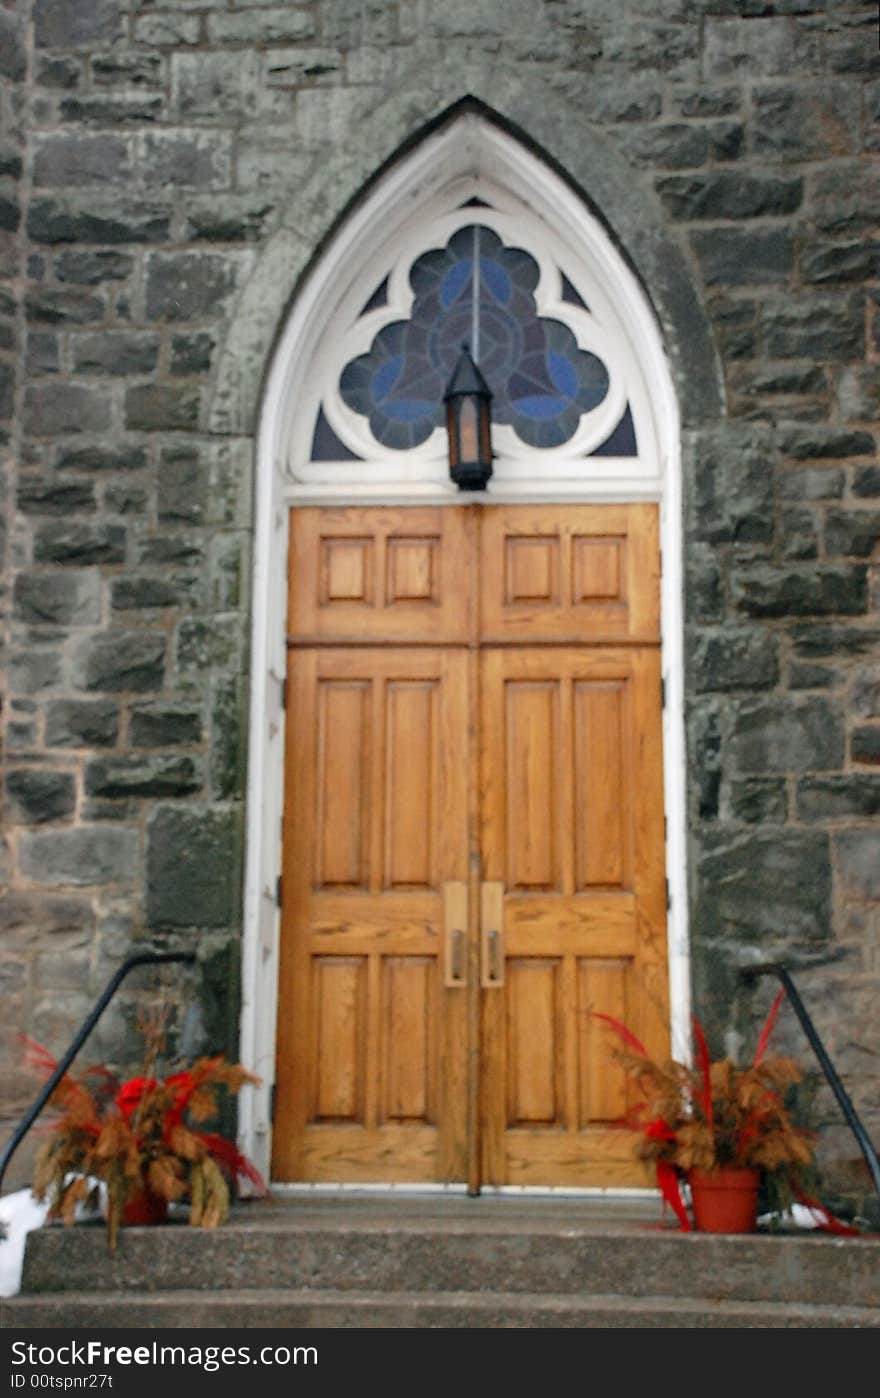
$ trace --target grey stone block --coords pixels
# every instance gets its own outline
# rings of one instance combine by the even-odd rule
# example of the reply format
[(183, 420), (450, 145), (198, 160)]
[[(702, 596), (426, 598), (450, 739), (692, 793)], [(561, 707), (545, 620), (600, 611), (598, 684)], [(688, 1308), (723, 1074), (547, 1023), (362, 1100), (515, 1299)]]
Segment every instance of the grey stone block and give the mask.
[(195, 566), (203, 560), (205, 555), (205, 547), (201, 538), (183, 534), (154, 535), (143, 540), (138, 551), (138, 562), (149, 565), (179, 564), (185, 566)]
[(843, 417), (850, 421), (880, 421), (880, 364), (849, 366), (840, 371), (837, 384), (837, 399)]
[(77, 288), (68, 287), (56, 288), (43, 288), (31, 289), (26, 295), (25, 302), (28, 320), (36, 323), (58, 325), (75, 324), (87, 324), (104, 319), (107, 304), (102, 296)]
[(839, 671), (830, 667), (805, 662), (801, 663), (794, 661), (789, 668), (789, 688), (793, 690), (802, 689), (834, 689), (840, 686), (841, 677)]
[(773, 499), (774, 485), (771, 453), (768, 445), (761, 437), (731, 433), (705, 437), (696, 447), (695, 484), (696, 537), (711, 542), (769, 543), (773, 534)]
[(131, 275), (134, 267), (134, 259), (130, 254), (110, 249), (83, 251), (76, 249), (66, 249), (55, 257), (54, 267), (58, 280), (83, 285), (97, 285), (103, 282), (124, 280)]
[(130, 740), (133, 747), (144, 748), (160, 748), (201, 743), (203, 735), (201, 709), (185, 704), (157, 703), (132, 707), (130, 722)]
[(704, 281), (709, 285), (744, 285), (785, 282), (793, 270), (793, 247), (791, 235), (788, 229), (768, 228), (715, 228), (691, 232), (691, 242), (697, 257)]
[(37, 85), (61, 90), (76, 88), (83, 79), (83, 63), (80, 59), (70, 55), (37, 53), (35, 79)]
[(200, 38), (201, 28), (201, 19), (198, 14), (186, 15), (170, 11), (137, 16), (133, 20), (133, 33), (136, 41), (157, 48), (176, 48), (180, 46), (196, 44)]
[(146, 311), (148, 318), (155, 320), (177, 321), (213, 317), (220, 313), (235, 286), (236, 268), (229, 258), (219, 254), (186, 252), (165, 254), (155, 253), (148, 258), (146, 273)]
[(228, 43), (262, 45), (280, 42), (309, 39), (314, 36), (316, 28), (315, 18), (312, 12), (304, 7), (275, 7), (229, 13), (218, 11), (209, 15), (207, 19), (208, 36), (211, 43)]
[(101, 617), (101, 578), (92, 570), (79, 570), (71, 569), (60, 575), (49, 572), (19, 572), (14, 583), (14, 615), (16, 619), (31, 625), (49, 624), (71, 626), (85, 626), (99, 624)]
[(234, 663), (240, 653), (241, 639), (241, 620), (236, 615), (206, 618), (185, 618), (179, 625), (177, 634), (176, 663), (179, 671), (204, 671), (227, 668)]
[(853, 761), (864, 764), (880, 765), (880, 725), (873, 725), (865, 724), (854, 728), (850, 740), (850, 754)]
[(132, 178), (132, 164), (129, 140), (121, 136), (103, 132), (50, 134), (37, 137), (34, 159), (34, 183), (36, 187), (55, 187), (103, 184), (126, 185)]
[(863, 558), (871, 557), (880, 539), (880, 511), (863, 509), (850, 511), (831, 510), (827, 513), (824, 536), (827, 554)]
[(797, 787), (797, 807), (799, 816), (806, 821), (819, 821), (849, 816), (866, 817), (880, 814), (880, 777), (857, 774), (845, 774), (833, 776), (801, 778)]
[(803, 196), (803, 181), (800, 176), (760, 175), (736, 171), (714, 171), (701, 174), (672, 176), (659, 180), (656, 185), (662, 201), (673, 218), (684, 221), (758, 218), (762, 216), (782, 216), (799, 210)]
[(227, 193), (220, 197), (215, 196), (195, 198), (186, 202), (184, 236), (194, 242), (259, 242), (270, 232), (275, 212), (275, 202), (261, 195)]
[(880, 495), (880, 467), (872, 465), (859, 468), (853, 475), (852, 491), (853, 495), (859, 498), (873, 498)]
[(146, 133), (141, 139), (139, 147), (139, 174), (145, 184), (185, 188), (225, 188), (230, 184), (231, 164), (231, 137), (225, 133), (173, 129)]
[(176, 335), (172, 337), (171, 344), (169, 368), (172, 375), (202, 374), (208, 371), (211, 366), (213, 352), (216, 344), (215, 337), (208, 331), (200, 331), (190, 334)]
[(201, 397), (198, 387), (187, 385), (149, 384), (132, 386), (125, 393), (125, 420), (127, 429), (143, 431), (177, 431), (194, 430), (198, 427)]
[(860, 299), (854, 296), (836, 298), (802, 296), (767, 302), (762, 309), (760, 321), (764, 350), (769, 357), (838, 361), (858, 360), (863, 353), (864, 339), (864, 311)]
[(55, 465), (58, 470), (74, 470), (97, 473), (100, 475), (142, 470), (147, 465), (147, 457), (143, 447), (136, 445), (113, 447), (108, 447), (97, 445), (90, 445), (71, 449), (63, 448)]
[(99, 334), (79, 335), (72, 339), (73, 363), (75, 372), (86, 374), (135, 375), (153, 372), (158, 361), (159, 343), (158, 336), (147, 333), (105, 330)]
[(155, 756), (104, 758), (88, 763), (85, 773), (85, 789), (88, 795), (109, 798), (186, 796), (198, 791), (201, 786), (201, 778), (192, 758), (186, 756), (174, 757), (159, 754)]
[(98, 523), (59, 520), (40, 524), (34, 534), (34, 559), (38, 562), (62, 565), (74, 565), (124, 562), (126, 553), (126, 531), (123, 526)]
[(26, 430), (33, 435), (51, 437), (69, 433), (92, 432), (106, 432), (111, 424), (111, 402), (104, 391), (79, 384), (63, 383), (28, 385), (25, 395), (24, 418)]
[(128, 125), (137, 128), (146, 123), (160, 120), (165, 114), (165, 95), (158, 93), (147, 93), (136, 96), (125, 96), (102, 93), (86, 97), (66, 96), (60, 100), (59, 107), (62, 118), (70, 124), (118, 127)]
[(21, 832), (19, 846), (22, 870), (26, 877), (51, 887), (64, 884), (93, 885), (121, 882), (132, 883), (139, 871), (140, 832), (136, 828), (99, 826), (81, 826), (52, 832)]
[(867, 668), (856, 671), (850, 694), (850, 702), (853, 712), (862, 718), (880, 718), (880, 668)]
[(25, 45), (22, 19), (7, 11), (0, 11), (0, 76), (17, 84), (27, 75), (27, 55)]
[(732, 814), (736, 819), (752, 824), (782, 824), (787, 820), (788, 808), (786, 781), (781, 778), (753, 777), (731, 782), (730, 800)]
[(163, 62), (160, 55), (145, 51), (124, 53), (109, 52), (96, 55), (91, 59), (91, 70), (93, 82), (98, 86), (113, 85), (132, 87), (146, 86), (155, 87), (163, 85)]
[(780, 447), (785, 454), (797, 460), (840, 458), (875, 454), (877, 443), (872, 433), (862, 430), (844, 430), (817, 424), (809, 427), (785, 427), (781, 430), (779, 438)]
[(10, 693), (33, 694), (43, 689), (55, 686), (61, 679), (61, 658), (57, 645), (49, 649), (42, 649), (31, 644), (25, 650), (12, 650), (9, 655), (8, 670), (8, 680)]
[(880, 899), (880, 835), (875, 825), (868, 829), (842, 831), (836, 836), (837, 866), (843, 890), (845, 896), (875, 901)]
[(47, 705), (46, 716), (46, 742), (48, 747), (103, 747), (115, 745), (118, 736), (120, 715), (118, 702), (103, 700), (58, 700)]
[(18, 947), (57, 936), (64, 938), (74, 937), (78, 940), (92, 932), (94, 924), (94, 914), (91, 899), (41, 892), (10, 892), (0, 895), (0, 933), (8, 940), (10, 934), (14, 934)]
[(241, 857), (241, 836), (239, 819), (235, 812), (212, 809), (159, 806), (152, 814), (148, 826), (146, 897), (148, 924), (152, 927), (226, 927), (234, 924), (239, 916), (239, 868)]
[(784, 560), (804, 560), (817, 558), (819, 550), (818, 522), (814, 513), (807, 510), (794, 510), (788, 509), (781, 512), (779, 519), (778, 540), (780, 557)]
[[(57, 373), (60, 368), (60, 347), (58, 334), (28, 329), (27, 336), (25, 365), (28, 376), (32, 378), (41, 376), (48, 373)], [(2, 415), (11, 417), (11, 403), (9, 403), (9, 412)]]
[(737, 610), (755, 617), (818, 616), (837, 614), (857, 614), (865, 612), (868, 600), (866, 570), (861, 566), (845, 567), (817, 566), (810, 568), (785, 568), (772, 565), (759, 565), (733, 574), (731, 580), (733, 602)]
[(123, 15), (119, 0), (90, 0), (87, 4), (73, 3), (69, 0), (34, 0), (33, 16), (35, 41), (38, 47), (61, 48), (93, 47), (102, 43), (111, 43), (123, 36)]
[(204, 50), (197, 53), (176, 52), (171, 55), (171, 84), (172, 100), (181, 117), (191, 119), (202, 119), (216, 123), (225, 121), (230, 116), (248, 116), (256, 113), (259, 88), (259, 56), (255, 51), (217, 52)]
[(112, 586), (111, 605), (114, 610), (156, 609), (179, 605), (181, 601), (181, 587), (166, 577), (156, 577), (128, 575), (114, 580)]
[(146, 691), (162, 688), (165, 676), (166, 643), (164, 634), (150, 631), (107, 631), (83, 644), (76, 655), (85, 688), (89, 690), (124, 691)]
[(806, 248), (800, 253), (799, 264), (801, 276), (805, 282), (817, 284), (840, 282), (860, 282), (874, 277), (880, 264), (880, 247), (875, 243), (860, 240), (841, 243), (824, 242)]
[(792, 633), (796, 654), (811, 657), (842, 656), (862, 654), (867, 651), (873, 652), (880, 643), (880, 630), (875, 627), (828, 623), (795, 626)]
[(74, 812), (76, 801), (76, 785), (73, 773), (56, 771), (37, 767), (10, 767), (6, 774), (6, 790), (14, 820), (24, 824), (39, 824), (62, 819)]
[(698, 858), (697, 875), (698, 890), (693, 923), (695, 936), (744, 946), (769, 944), (771, 948), (793, 942), (826, 943), (832, 938), (831, 903), (832, 882), (828, 835), (812, 830), (775, 829), (766, 832), (758, 828), (746, 836), (718, 832)]
[(780, 472), (778, 477), (781, 499), (788, 500), (818, 501), (838, 499), (842, 496), (845, 484), (845, 474), (840, 468), (810, 468), (792, 470), (788, 469)]
[(858, 145), (856, 135), (860, 114), (860, 95), (852, 83), (841, 81), (758, 87), (753, 90), (752, 98), (755, 117), (754, 148), (757, 153), (778, 158), (802, 161), (852, 154)]
[(727, 626), (708, 632), (697, 633), (690, 644), (689, 671), (697, 692), (726, 691), (737, 689), (763, 689), (776, 684), (779, 673), (777, 637), (768, 632)]
[(839, 705), (825, 697), (800, 694), (792, 694), (740, 704), (734, 718), (729, 747), (731, 759), (740, 773), (778, 773), (834, 770), (842, 765), (845, 750), (843, 721)]
[(860, 161), (836, 161), (827, 165), (820, 165), (811, 176), (811, 211), (818, 229), (824, 233), (850, 235), (874, 228), (880, 219), (880, 170), (875, 165)]
[(159, 520), (196, 524), (204, 522), (207, 502), (208, 468), (200, 453), (195, 449), (176, 447), (163, 451), (158, 473), (157, 512)]
[(22, 477), (19, 482), (16, 498), (19, 510), (24, 514), (67, 515), (71, 513), (89, 513), (95, 509), (94, 487), (91, 482), (53, 478), (49, 479)]
[(27, 233), (36, 243), (51, 244), (72, 243), (93, 244), (158, 243), (167, 241), (170, 235), (171, 212), (169, 208), (130, 200), (91, 200), (86, 206), (71, 198), (44, 198), (31, 201), (27, 221)]

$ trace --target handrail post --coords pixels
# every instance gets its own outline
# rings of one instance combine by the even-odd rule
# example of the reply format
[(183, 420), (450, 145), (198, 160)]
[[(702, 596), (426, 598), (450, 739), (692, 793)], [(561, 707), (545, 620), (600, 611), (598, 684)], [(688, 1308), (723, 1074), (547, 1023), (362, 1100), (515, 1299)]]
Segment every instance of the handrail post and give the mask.
[(132, 955), (117, 969), (89, 1014), (83, 1022), (56, 1068), (19, 1124), (0, 1156), (0, 1194), (2, 1194), (2, 1182), (13, 1155), (46, 1104), (123, 980), (136, 966), (148, 964), (160, 964), (172, 962), (195, 963), (196, 955), (190, 952), (166, 953), (145, 952)]
[(814, 1051), (828, 1083), (861, 1149), (873, 1181), (876, 1192), (880, 1197), (880, 1159), (824, 1046), (788, 971), (780, 963), (762, 963), (757, 965), (741, 968), (741, 976), (747, 981), (752, 981), (764, 975), (774, 975), (780, 980), (805, 1033)]

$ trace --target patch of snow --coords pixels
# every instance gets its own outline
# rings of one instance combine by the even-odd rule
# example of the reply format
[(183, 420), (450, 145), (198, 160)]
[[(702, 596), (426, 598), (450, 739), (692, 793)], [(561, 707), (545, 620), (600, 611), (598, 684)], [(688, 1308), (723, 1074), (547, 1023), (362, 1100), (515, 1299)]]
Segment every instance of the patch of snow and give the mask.
[[(28, 1232), (45, 1225), (49, 1210), (48, 1203), (37, 1199), (28, 1187), (0, 1198), (0, 1297), (12, 1297), (20, 1291), (23, 1260)], [(97, 1185), (100, 1192), (99, 1210), (82, 1204), (77, 1205), (75, 1217), (77, 1221), (93, 1219), (103, 1208), (107, 1188), (102, 1182), (91, 1180), (92, 1185)]]

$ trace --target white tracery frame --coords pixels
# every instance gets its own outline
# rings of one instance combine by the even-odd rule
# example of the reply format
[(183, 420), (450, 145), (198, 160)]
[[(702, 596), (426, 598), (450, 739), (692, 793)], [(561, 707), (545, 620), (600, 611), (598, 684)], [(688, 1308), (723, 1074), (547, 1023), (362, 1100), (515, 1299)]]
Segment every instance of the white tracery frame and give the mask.
[[(689, 1058), (691, 1004), (685, 863), (685, 745), (683, 724), (683, 562), (679, 417), (671, 373), (655, 316), (639, 282), (583, 199), (552, 169), (512, 136), (474, 112), (466, 112), (424, 140), (377, 182), (336, 233), (298, 295), (278, 339), (264, 387), (257, 435), (254, 564), (252, 573), (251, 698), (244, 908), (240, 1059), (262, 1078), (262, 1087), (241, 1096), (240, 1145), (268, 1177), (275, 1058), (279, 914), (276, 896), (284, 805), (282, 686), (286, 671), (287, 518), (291, 506), (321, 504), (460, 504), (462, 497), (448, 478), (442, 432), (411, 452), (394, 452), (368, 462), (310, 462), (317, 407), (331, 378), (352, 355), (347, 350), (340, 364), (339, 336), (349, 336), (362, 308), (387, 273), (407, 267), (426, 247), (443, 246), (454, 227), (480, 221), (514, 241), (542, 263), (541, 314), (554, 313), (571, 327), (573, 306), (559, 301), (559, 265), (588, 305), (593, 326), (575, 317), (579, 342), (598, 353), (618, 385), (614, 402), (629, 398), (639, 455), (632, 458), (584, 457), (585, 441), (537, 452), (506, 433), (486, 492), (468, 492), (468, 503), (658, 501), (661, 527), (661, 661), (666, 695), (663, 719), (667, 873), (670, 893), (668, 933), (672, 1050), (676, 1057)], [(388, 285), (394, 319), (405, 295), (400, 285)], [(470, 197), (484, 199), (491, 207), (458, 209)], [(363, 350), (382, 322), (363, 329)], [(596, 417), (593, 446), (606, 424)], [(441, 242), (434, 241), (435, 229), (449, 228)]]

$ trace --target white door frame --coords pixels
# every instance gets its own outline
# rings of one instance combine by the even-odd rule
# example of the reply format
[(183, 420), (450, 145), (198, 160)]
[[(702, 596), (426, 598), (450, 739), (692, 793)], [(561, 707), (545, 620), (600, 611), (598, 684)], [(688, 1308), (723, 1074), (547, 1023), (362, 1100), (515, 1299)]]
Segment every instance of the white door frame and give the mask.
[(271, 1115), (275, 1060), (279, 915), (276, 895), (281, 864), (284, 728), (282, 689), (286, 668), (287, 525), (289, 509), (299, 504), (461, 504), (462, 498), (448, 481), (428, 471), (426, 478), (358, 482), (356, 471), (321, 483), (297, 477), (298, 422), (315, 408), (309, 396), (329, 319), (354, 286), (372, 291), (376, 248), (388, 241), (390, 229), (427, 217), (446, 192), (470, 179), (481, 189), (486, 181), (521, 201), (587, 269), (629, 346), (633, 392), (641, 405), (636, 427), (643, 458), (636, 464), (585, 459), (591, 475), (577, 479), (537, 460), (533, 480), (493, 478), (484, 495), (468, 493), (467, 501), (600, 503), (618, 500), (654, 500), (659, 504), (661, 548), (661, 653), (665, 692), (663, 724), (667, 875), (669, 888), (668, 943), (672, 1054), (689, 1060), (691, 1009), (686, 863), (686, 776), (684, 731), (682, 498), (679, 413), (669, 365), (656, 319), (643, 289), (596, 216), (556, 173), (508, 134), (474, 113), (465, 113), (439, 133), (431, 135), (384, 177), (347, 219), (297, 297), (274, 351), (262, 399), (256, 447), (254, 562), (252, 576), (251, 674), (240, 1044), (240, 1061), (262, 1079), (261, 1086), (240, 1096), (239, 1144), (268, 1179), (271, 1150)]

